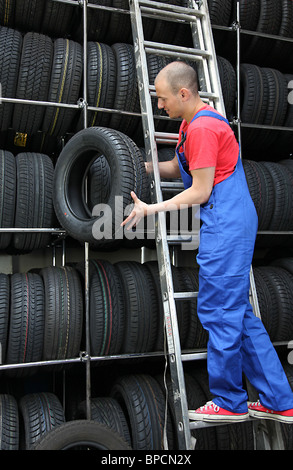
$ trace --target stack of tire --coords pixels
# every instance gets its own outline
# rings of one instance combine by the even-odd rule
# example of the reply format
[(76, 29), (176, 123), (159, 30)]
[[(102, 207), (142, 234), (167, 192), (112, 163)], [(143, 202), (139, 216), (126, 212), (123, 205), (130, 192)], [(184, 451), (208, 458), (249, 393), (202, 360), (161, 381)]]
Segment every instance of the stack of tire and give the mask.
[[(293, 227), (293, 174), (291, 170), (291, 160), (283, 160), (278, 163), (274, 162), (267, 162), (248, 160), (243, 160), (243, 165), (250, 193), (253, 201), (255, 205), (259, 220), (258, 227), (260, 231), (292, 231)], [(267, 239), (267, 246), (280, 242), (280, 235), (277, 236), (258, 237), (264, 244)], [(290, 237), (284, 235), (282, 238), (282, 244), (290, 243)]]
[(52, 267), (44, 268), (39, 272), (17, 273), (10, 275), (0, 273), (0, 330), (1, 364), (12, 364), (15, 366), (6, 370), (9, 377), (23, 377), (36, 373), (37, 367), (25, 367), (26, 363), (42, 361), (59, 360), (78, 357), (80, 350), (83, 327), (83, 297), (81, 281), (78, 273), (73, 267)]
[(55, 222), (53, 203), (53, 187), (54, 169), (52, 161), (47, 155), (43, 154), (26, 152), (20, 153), (15, 157), (8, 151), (0, 150), (0, 178), (1, 198), (0, 203), (1, 219), (0, 226), (2, 229), (9, 228), (18, 228), (19, 232), (3, 232), (0, 236), (0, 250), (8, 250), (13, 253), (26, 253), (36, 249), (45, 247), (49, 242), (50, 238), (50, 234), (41, 232), (35, 233), (21, 233), (21, 229), (32, 228), (39, 228), (44, 229), (53, 227)]
[[(293, 128), (293, 108), (288, 99), (290, 87), (290, 82), (293, 86), (293, 74), (284, 74), (278, 70), (267, 67), (259, 67), (258, 65), (242, 63), (240, 68), (241, 80), (241, 121), (244, 123), (271, 126), (286, 127)], [(243, 147), (245, 154), (257, 160), (263, 159), (278, 160), (291, 153), (293, 143), (292, 132), (280, 130), (260, 129), (248, 128), (243, 126), (242, 131)]]
[[(50, 392), (39, 392), (26, 394), (17, 401), (12, 394), (0, 394), (1, 440), (1, 450), (57, 450), (81, 448), (75, 446), (80, 445), (90, 448), (104, 449), (162, 450), (166, 450), (166, 442), (170, 451), (178, 449), (174, 403), (170, 377), (161, 375), (154, 377), (148, 374), (128, 374), (120, 376), (112, 381), (109, 395), (92, 398), (90, 408), (91, 420), (87, 419), (86, 405), (84, 401), (79, 404), (75, 417), (67, 419), (62, 405), (57, 395)], [(196, 441), (196, 450), (254, 450), (254, 440), (252, 422), (231, 425), (227, 425), (191, 431)], [(209, 391), (206, 369), (197, 366), (184, 374), (189, 409), (195, 409), (212, 398)], [(292, 449), (292, 425), (281, 425), (286, 450)], [(284, 364), (284, 368), (291, 386), (293, 386), (293, 376), (292, 365)], [(167, 395), (167, 409), (164, 403)]]
[[(240, 16), (240, 25), (242, 30), (246, 30), (288, 38), (293, 38), (293, 8), (291, 0), (243, 0), (239, 2)], [(287, 68), (292, 69), (293, 62), (290, 42), (281, 41), (243, 34), (241, 36), (241, 53), (242, 61), (265, 66), (272, 66), (282, 69)], [(227, 0), (223, 1), (215, 0), (208, 0), (211, 21), (213, 25), (230, 26), (235, 22), (237, 17), (236, 12), (237, 0)], [(214, 31), (216, 46), (220, 53), (226, 56), (226, 54), (231, 55), (231, 50), (227, 46), (227, 37), (216, 28)]]

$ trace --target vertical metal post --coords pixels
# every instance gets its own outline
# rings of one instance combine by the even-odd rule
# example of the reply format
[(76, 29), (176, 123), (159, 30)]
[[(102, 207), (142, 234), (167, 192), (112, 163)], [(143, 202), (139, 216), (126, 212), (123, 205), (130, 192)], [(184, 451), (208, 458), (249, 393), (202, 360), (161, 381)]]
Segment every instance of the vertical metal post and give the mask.
[[(84, 250), (85, 266), (85, 306), (86, 328), (86, 398), (86, 413), (87, 419), (91, 419), (91, 386), (90, 363), (90, 346), (89, 315), (89, 243), (85, 242)], [(87, 128), (87, 6), (88, 0), (83, 0), (83, 64), (84, 68), (83, 73), (83, 90), (84, 106), (83, 108), (84, 128)]]

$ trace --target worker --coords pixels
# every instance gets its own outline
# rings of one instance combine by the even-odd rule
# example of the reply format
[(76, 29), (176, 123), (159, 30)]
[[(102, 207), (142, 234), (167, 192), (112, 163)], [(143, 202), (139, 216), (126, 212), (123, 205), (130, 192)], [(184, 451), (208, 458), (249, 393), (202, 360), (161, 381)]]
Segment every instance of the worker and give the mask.
[[(251, 416), (278, 420), (287, 423), (293, 423), (293, 394), (278, 356), (260, 319), (254, 315), (249, 301), (250, 273), (258, 222), (255, 208), (249, 192), (240, 156), (239, 145), (227, 120), (211, 106), (204, 103), (199, 96), (197, 74), (193, 67), (180, 60), (170, 63), (160, 71), (155, 80), (155, 85), (159, 109), (164, 109), (170, 118), (181, 118), (182, 122), (179, 131), (179, 138), (175, 158), (167, 162), (159, 162), (160, 175), (164, 178), (177, 178), (181, 175), (185, 189), (171, 198), (155, 204), (148, 204), (138, 199), (135, 193), (131, 193), (134, 203), (132, 211), (122, 224), (129, 229), (139, 223), (142, 218), (163, 211), (178, 209), (182, 206), (200, 205), (201, 230), (197, 259), (199, 267), (199, 286), (197, 313), (202, 324), (209, 334), (207, 349), (207, 363), (210, 391), (214, 399), (196, 410), (189, 410), (189, 419), (213, 422), (242, 422)], [(247, 393), (243, 385), (243, 372), (258, 392), (259, 398), (257, 402), (249, 403)], [(152, 172), (152, 162), (146, 164), (148, 174)]]

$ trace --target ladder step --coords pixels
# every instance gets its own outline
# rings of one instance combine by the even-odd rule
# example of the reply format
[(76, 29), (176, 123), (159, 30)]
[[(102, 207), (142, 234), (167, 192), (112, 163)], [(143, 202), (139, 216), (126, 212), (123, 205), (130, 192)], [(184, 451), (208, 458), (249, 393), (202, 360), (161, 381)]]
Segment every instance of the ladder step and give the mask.
[[(200, 94), (201, 99), (205, 100), (206, 99), (219, 100), (219, 96), (215, 93), (209, 92), (199, 91), (199, 96)], [(156, 97), (156, 93), (155, 86), (153, 85), (149, 85), (150, 95)], [(170, 119), (169, 117), (168, 119)]]
[(150, 53), (167, 56), (172, 56), (194, 60), (201, 60), (203, 57), (208, 58), (212, 56), (208, 51), (200, 49), (190, 48), (181, 46), (177, 46), (169, 44), (149, 41), (144, 41), (145, 51), (148, 53)]
[(251, 417), (249, 417), (244, 421), (240, 422), (234, 421), (222, 423), (216, 421), (212, 423), (201, 421), (190, 421), (190, 425), (189, 426), (191, 430), (205, 428), (211, 427), (228, 425), (244, 423), (255, 421), (255, 418)]
[(184, 188), (184, 186), (182, 182), (169, 182), (161, 181), (161, 189), (165, 192), (181, 192)]
[[(188, 249), (197, 249), (199, 245), (199, 234), (197, 235), (194, 234), (190, 235), (190, 232), (186, 233), (187, 234), (181, 233), (179, 236), (178, 234), (174, 235), (167, 235), (167, 243), (170, 245), (189, 245)], [(191, 248), (190, 245), (194, 245)]]
[(174, 299), (177, 300), (186, 300), (190, 299), (197, 298), (198, 294), (198, 292), (177, 292), (175, 293), (174, 294)]
[(177, 22), (179, 20), (187, 22), (194, 21), (205, 16), (205, 11), (200, 10), (167, 4), (154, 1), (144, 0), (140, 0), (138, 3), (140, 4), (141, 12), (143, 16), (153, 17), (154, 15), (156, 19), (172, 20)]
[(155, 132), (155, 139), (157, 143), (163, 143), (176, 144), (178, 140), (179, 135), (174, 133), (175, 134), (160, 132)]

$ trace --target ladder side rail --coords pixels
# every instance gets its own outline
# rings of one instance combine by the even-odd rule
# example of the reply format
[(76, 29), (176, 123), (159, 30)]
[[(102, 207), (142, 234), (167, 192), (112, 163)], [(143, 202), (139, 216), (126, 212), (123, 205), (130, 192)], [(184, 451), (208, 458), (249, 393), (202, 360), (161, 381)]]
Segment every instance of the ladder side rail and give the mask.
[[(208, 73), (205, 69), (205, 77), (208, 77), (208, 84), (207, 82), (208, 89), (207, 91), (215, 93), (218, 97), (218, 99), (214, 101), (214, 106), (216, 110), (226, 117), (226, 114), (219, 73), (214, 43), (208, 7), (207, 0), (201, 0), (201, 8), (203, 7), (205, 13), (201, 20), (197, 20), (197, 27), (199, 31), (198, 36), (199, 34), (200, 47), (209, 51), (210, 55), (209, 59), (203, 59), (204, 68), (208, 67)], [(190, 3), (195, 9), (198, 8), (196, 0), (189, 0)], [(193, 32), (193, 39), (194, 37), (194, 30)]]
[[(191, 436), (189, 425), (188, 409), (183, 367), (181, 356), (181, 350), (174, 295), (169, 249), (167, 242), (167, 235), (165, 214), (161, 212), (156, 216), (156, 242), (164, 312), (166, 333), (169, 358), (170, 372), (173, 386), (174, 406), (176, 418), (178, 445), (179, 449), (192, 449)], [(160, 176), (159, 172), (157, 147), (155, 139), (155, 131), (152, 106), (149, 90), (148, 70), (145, 50), (143, 40), (144, 38), (141, 14), (138, 0), (129, 0), (130, 5), (131, 19), (137, 70), (141, 109), (147, 160), (153, 162), (154, 180), (152, 186), (152, 201), (157, 202), (162, 201), (162, 193), (160, 185)]]

